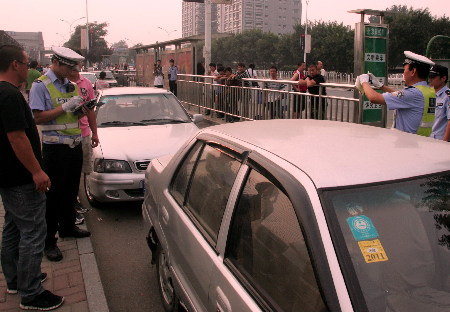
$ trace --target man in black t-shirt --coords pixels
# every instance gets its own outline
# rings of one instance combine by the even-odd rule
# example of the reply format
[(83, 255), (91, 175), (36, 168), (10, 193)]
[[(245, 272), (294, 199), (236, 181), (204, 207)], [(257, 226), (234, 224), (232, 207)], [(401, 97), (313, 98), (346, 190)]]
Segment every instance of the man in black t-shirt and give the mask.
[(0, 193), (5, 211), (5, 221), (2, 236), (1, 261), (2, 268), (7, 284), (7, 293), (13, 294), (18, 293), (21, 298), (20, 308), (27, 309), (52, 310), (62, 305), (64, 298), (53, 294), (42, 287), (41, 282), (48, 276), (40, 271), (46, 235), (46, 223), (45, 219), (46, 197), (45, 192), (51, 188), (50, 179), (41, 167), (41, 155), (39, 135), (29, 106), (18, 88), (26, 81), (28, 57), (23, 48), (11, 45), (2, 45), (0, 50)]
[[(308, 76), (304, 79), (300, 79), (298, 83), (301, 86), (307, 86), (309, 93), (315, 95), (319, 95), (320, 91), (319, 85), (325, 82), (325, 79), (319, 72), (316, 65), (313, 64), (308, 66)], [(326, 119), (326, 101), (324, 98), (320, 99), (317, 97), (311, 97), (311, 118), (316, 119)], [(326, 95), (326, 88), (322, 86), (322, 95)], [(319, 107), (319, 102), (320, 104), (321, 107)]]

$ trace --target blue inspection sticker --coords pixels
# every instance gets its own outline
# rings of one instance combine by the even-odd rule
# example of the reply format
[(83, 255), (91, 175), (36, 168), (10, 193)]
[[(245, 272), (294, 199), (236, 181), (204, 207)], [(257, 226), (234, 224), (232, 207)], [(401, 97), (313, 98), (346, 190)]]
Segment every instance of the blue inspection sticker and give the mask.
[(360, 241), (364, 240), (373, 239), (378, 237), (378, 233), (371, 219), (365, 216), (356, 216), (347, 218), (347, 222), (349, 226), (356, 241)]

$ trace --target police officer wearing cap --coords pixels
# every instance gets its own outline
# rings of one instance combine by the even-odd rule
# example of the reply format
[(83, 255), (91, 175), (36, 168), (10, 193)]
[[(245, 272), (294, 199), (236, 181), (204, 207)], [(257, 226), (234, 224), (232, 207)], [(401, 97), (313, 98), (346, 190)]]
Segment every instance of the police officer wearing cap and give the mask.
[(74, 237), (78, 238), (90, 236), (89, 232), (78, 228), (75, 224), (76, 213), (74, 208), (77, 198), (82, 164), (81, 131), (78, 124), (78, 116), (73, 113), (77, 107), (81, 105), (83, 101), (79, 94), (77, 85), (70, 82), (67, 78), (75, 66), (85, 58), (67, 47), (53, 47), (53, 52), (51, 69), (44, 75), (35, 80), (32, 86), (29, 103), (34, 115), (36, 123), (41, 126), (42, 136), (43, 167), (52, 182), (52, 186), (47, 195), (46, 213), (47, 233), (44, 252), (48, 259), (52, 261), (58, 261), (62, 260), (62, 254), (57, 245), (56, 232), (59, 232), (59, 237)]
[(434, 65), (430, 71), (429, 78), (429, 82), (430, 86), (434, 88), (436, 92), (436, 102), (435, 117), (430, 137), (437, 139), (446, 141), (450, 141), (450, 89), (447, 85), (448, 79), (448, 68), (444, 66), (440, 65)]
[[(361, 86), (360, 91), (364, 92), (369, 100), (373, 103), (387, 105), (388, 109), (395, 110), (394, 128), (403, 131), (428, 136), (430, 135), (434, 117), (434, 110), (436, 103), (436, 95), (434, 89), (429, 87), (426, 82), (431, 66), (435, 64), (429, 59), (423, 56), (409, 51), (404, 51), (405, 57), (403, 77), (407, 87), (401, 91), (396, 91), (393, 89), (385, 86), (372, 74), (363, 74), (357, 77), (356, 82), (356, 87)], [(376, 88), (380, 89), (386, 93), (381, 94), (372, 89), (370, 83)]]

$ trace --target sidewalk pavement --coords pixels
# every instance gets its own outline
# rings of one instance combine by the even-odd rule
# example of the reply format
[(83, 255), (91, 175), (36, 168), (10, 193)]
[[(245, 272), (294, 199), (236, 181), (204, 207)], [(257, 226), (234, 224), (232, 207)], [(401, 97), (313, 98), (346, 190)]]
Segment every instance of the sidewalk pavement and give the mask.
[[(48, 273), (48, 278), (43, 284), (44, 288), (54, 293), (65, 297), (64, 304), (55, 311), (62, 312), (107, 312), (109, 311), (101, 282), (97, 265), (90, 238), (85, 238), (79, 239), (69, 238), (61, 239), (58, 239), (58, 245), (64, 257), (62, 261), (58, 262), (54, 262), (48, 261), (44, 255), (43, 260), (41, 265), (42, 271)], [(6, 293), (6, 281), (0, 267), (0, 311), (7, 312), (23, 311), (19, 308), (20, 298), (17, 294), (13, 295)], [(3, 228), (5, 211), (0, 197), (0, 227)], [(86, 229), (85, 225), (80, 227)]]

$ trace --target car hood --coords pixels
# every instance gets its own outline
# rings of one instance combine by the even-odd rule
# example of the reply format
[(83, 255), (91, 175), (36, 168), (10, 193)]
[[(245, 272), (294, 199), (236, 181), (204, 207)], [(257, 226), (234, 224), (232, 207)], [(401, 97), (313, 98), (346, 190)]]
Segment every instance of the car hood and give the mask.
[(129, 161), (151, 159), (176, 152), (182, 144), (198, 130), (197, 126), (193, 123), (186, 123), (184, 124), (177, 124), (155, 125), (143, 126), (98, 128), (98, 134), (100, 141), (99, 147), (101, 148), (103, 158), (108, 159), (125, 160)]

